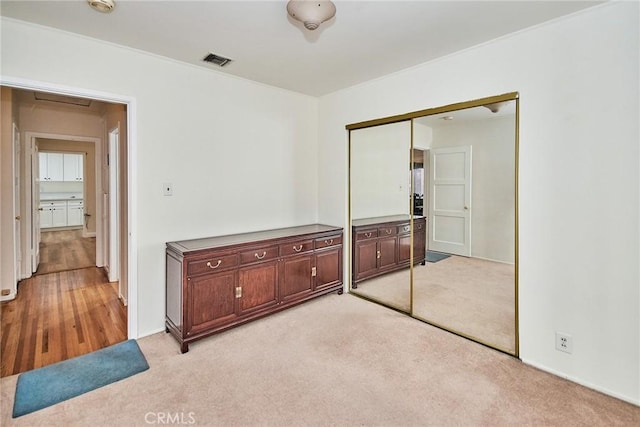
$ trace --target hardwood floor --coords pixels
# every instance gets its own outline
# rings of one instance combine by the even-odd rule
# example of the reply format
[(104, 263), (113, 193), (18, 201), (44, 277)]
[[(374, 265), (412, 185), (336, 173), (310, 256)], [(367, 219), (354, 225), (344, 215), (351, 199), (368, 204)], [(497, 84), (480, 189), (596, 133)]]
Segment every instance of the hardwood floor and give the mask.
[[(12, 375), (61, 361), (109, 346), (127, 339), (127, 311), (118, 297), (117, 282), (110, 283), (104, 270), (95, 266), (84, 268), (77, 267), (89, 259), (91, 265), (95, 265), (95, 238), (91, 249), (90, 241), (75, 242), (71, 239), (67, 240), (67, 246), (61, 244), (70, 232), (66, 231), (55, 236), (44, 236), (50, 232), (43, 233), (43, 242), (48, 237), (55, 237), (58, 241), (51, 245), (41, 245), (41, 262), (46, 260), (47, 265), (40, 265), (37, 274), (20, 282), (16, 299), (1, 304), (0, 357), (2, 377)], [(46, 269), (55, 267), (66, 271), (43, 273)]]
[(95, 237), (82, 237), (82, 230), (79, 229), (75, 230), (61, 230), (45, 231), (41, 232), (40, 253), (40, 262), (37, 270), (35, 274), (47, 274), (52, 272), (56, 272), (88, 267), (95, 266), (96, 254), (96, 241)]

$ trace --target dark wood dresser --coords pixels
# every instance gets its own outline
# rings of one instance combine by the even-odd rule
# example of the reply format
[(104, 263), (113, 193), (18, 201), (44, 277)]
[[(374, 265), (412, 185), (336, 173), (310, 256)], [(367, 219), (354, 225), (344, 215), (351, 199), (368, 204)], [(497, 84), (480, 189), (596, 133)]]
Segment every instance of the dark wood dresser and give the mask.
[(241, 234), (172, 242), (166, 243), (166, 331), (171, 333), (180, 343), (182, 353), (188, 352), (188, 343), (227, 329), (290, 307), (315, 297), (334, 291), (343, 292), (343, 260), (342, 251), (343, 229), (326, 225), (314, 224), (288, 228)]
[[(389, 216), (352, 220), (352, 288), (357, 288), (358, 283), (371, 278), (409, 267), (411, 254), (410, 216), (406, 215)], [(426, 232), (426, 217), (414, 216), (413, 264), (425, 264)]]

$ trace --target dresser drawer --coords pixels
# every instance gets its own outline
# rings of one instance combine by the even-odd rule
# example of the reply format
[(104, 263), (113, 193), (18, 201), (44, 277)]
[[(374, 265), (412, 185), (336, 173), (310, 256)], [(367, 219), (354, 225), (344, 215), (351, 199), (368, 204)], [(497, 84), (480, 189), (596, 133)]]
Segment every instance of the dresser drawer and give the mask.
[(251, 263), (259, 261), (264, 261), (274, 259), (278, 257), (278, 246), (270, 246), (266, 247), (261, 247), (253, 249), (249, 251), (244, 251), (240, 253), (240, 264), (246, 264)]
[(376, 229), (368, 229), (357, 232), (356, 235), (355, 240), (357, 241), (375, 238), (378, 236), (378, 230)]
[(334, 236), (330, 236), (322, 238), (316, 239), (314, 243), (315, 249), (319, 249), (332, 246), (341, 245), (342, 243), (342, 235), (336, 235)]
[(410, 225), (408, 224), (402, 224), (397, 226), (397, 233), (400, 234), (406, 234), (410, 232)]
[(194, 275), (208, 273), (222, 270), (238, 266), (238, 254), (228, 254), (217, 256), (214, 254), (213, 256), (200, 260), (196, 260), (188, 262), (187, 269), (187, 275)]
[(392, 226), (380, 227), (378, 229), (378, 233), (379, 237), (393, 236), (397, 234), (397, 230), (395, 225), (390, 225)]
[(296, 241), (285, 244), (279, 246), (281, 256), (284, 256), (297, 254), (312, 251), (314, 248), (314, 240), (302, 240), (300, 241)]

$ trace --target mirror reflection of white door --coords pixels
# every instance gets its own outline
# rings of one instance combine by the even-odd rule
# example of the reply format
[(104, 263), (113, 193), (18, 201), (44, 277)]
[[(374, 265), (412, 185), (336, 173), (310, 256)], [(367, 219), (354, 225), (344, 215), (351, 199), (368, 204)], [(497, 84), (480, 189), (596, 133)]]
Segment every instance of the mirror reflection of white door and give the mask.
[(460, 147), (436, 148), (431, 149), (430, 164), (430, 189), (429, 218), (430, 229), (428, 249), (430, 250), (464, 256), (470, 256), (471, 182), (471, 146), (462, 146)]

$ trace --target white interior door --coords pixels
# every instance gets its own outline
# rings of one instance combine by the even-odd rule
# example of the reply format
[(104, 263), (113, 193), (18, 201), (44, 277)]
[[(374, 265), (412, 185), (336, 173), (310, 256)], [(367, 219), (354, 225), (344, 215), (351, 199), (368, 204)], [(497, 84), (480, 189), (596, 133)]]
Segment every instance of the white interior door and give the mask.
[[(119, 129), (116, 128), (109, 132), (109, 154), (108, 158), (109, 164), (109, 222), (109, 235), (108, 266), (109, 282), (119, 281), (119, 208), (119, 164), (118, 166), (119, 152), (118, 148), (119, 142)], [(121, 297), (123, 296), (121, 286), (119, 286), (119, 292)]]
[(462, 147), (436, 148), (431, 150), (430, 163), (430, 186), (429, 221), (430, 225), (429, 240), (429, 250), (465, 256), (470, 256), (471, 192), (471, 146), (460, 146)]
[(21, 228), (20, 184), (20, 177), (21, 173), (20, 162), (20, 135), (18, 129), (14, 122), (13, 127), (13, 142), (14, 150), (13, 167), (14, 187), (13, 191), (14, 207), (14, 216), (15, 220), (14, 227), (14, 245), (15, 277), (16, 283), (23, 278), (22, 269), (22, 261)]
[(42, 212), (40, 206), (40, 181), (41, 177), (40, 172), (40, 166), (41, 166), (39, 150), (34, 141), (30, 141), (32, 145), (31, 149), (32, 157), (31, 161), (32, 169), (32, 224), (32, 237), (31, 241), (32, 245), (32, 272), (37, 271), (40, 255), (39, 251), (41, 236), (41, 220), (40, 216)]

